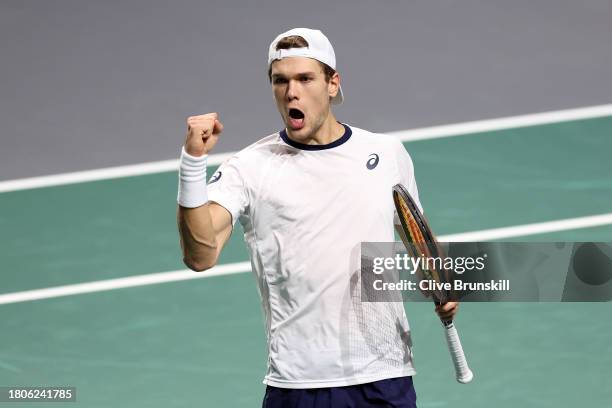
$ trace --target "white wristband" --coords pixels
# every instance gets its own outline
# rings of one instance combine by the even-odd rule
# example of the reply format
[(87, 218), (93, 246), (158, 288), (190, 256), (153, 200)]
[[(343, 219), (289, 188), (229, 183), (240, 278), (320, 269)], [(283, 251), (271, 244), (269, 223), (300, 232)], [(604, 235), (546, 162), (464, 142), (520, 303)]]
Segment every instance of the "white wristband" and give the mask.
[(197, 157), (189, 155), (183, 146), (181, 153), (179, 171), (179, 182), (177, 202), (181, 207), (192, 208), (200, 207), (208, 201), (206, 178), (207, 155)]

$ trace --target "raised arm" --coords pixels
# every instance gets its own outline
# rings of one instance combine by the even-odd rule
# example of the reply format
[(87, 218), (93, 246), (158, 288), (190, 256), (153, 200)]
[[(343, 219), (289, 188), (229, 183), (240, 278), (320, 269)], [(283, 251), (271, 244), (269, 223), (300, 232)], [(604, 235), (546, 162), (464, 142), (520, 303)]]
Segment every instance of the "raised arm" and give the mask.
[(213, 202), (208, 202), (206, 183), (206, 162), (207, 156), (216, 143), (223, 127), (216, 112), (187, 118), (187, 134), (181, 157), (181, 161), (179, 173), (179, 186), (177, 219), (184, 264), (194, 271), (203, 271), (214, 266), (223, 247), (231, 234), (232, 226), (232, 219), (230, 213), (223, 207)]

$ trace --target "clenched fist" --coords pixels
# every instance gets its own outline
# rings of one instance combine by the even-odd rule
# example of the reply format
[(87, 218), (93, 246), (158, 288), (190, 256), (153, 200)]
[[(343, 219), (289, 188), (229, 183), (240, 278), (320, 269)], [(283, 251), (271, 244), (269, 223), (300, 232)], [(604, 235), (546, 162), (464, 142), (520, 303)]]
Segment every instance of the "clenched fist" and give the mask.
[(188, 154), (194, 156), (201, 156), (211, 151), (217, 142), (219, 136), (223, 130), (223, 124), (219, 121), (217, 113), (209, 113), (204, 115), (192, 116), (187, 119), (187, 133), (185, 143), (185, 149)]

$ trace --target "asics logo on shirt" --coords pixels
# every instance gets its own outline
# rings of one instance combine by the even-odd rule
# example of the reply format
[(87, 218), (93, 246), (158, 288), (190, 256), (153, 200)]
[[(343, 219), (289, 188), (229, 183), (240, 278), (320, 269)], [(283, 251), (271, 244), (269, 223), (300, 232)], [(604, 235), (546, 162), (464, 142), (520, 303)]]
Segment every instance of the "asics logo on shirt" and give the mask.
[(220, 171), (216, 171), (210, 179), (208, 184), (211, 184), (217, 181), (221, 178), (222, 174), (222, 172)]
[(379, 158), (378, 154), (373, 153), (368, 156), (369, 159), (368, 160), (366, 163), (366, 167), (370, 170), (374, 169), (378, 164), (379, 160)]

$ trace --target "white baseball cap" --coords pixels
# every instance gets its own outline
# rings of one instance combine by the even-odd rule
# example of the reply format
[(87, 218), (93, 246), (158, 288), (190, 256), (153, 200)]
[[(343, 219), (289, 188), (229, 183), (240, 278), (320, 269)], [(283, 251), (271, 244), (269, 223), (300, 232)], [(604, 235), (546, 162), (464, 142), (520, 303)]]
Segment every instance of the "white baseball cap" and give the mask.
[[(320, 30), (316, 30), (305, 28), (295, 28), (278, 35), (270, 44), (268, 58), (268, 68), (273, 61), (282, 59), (288, 57), (305, 57), (312, 58), (321, 62), (336, 70), (336, 59), (334, 50), (329, 40)], [(276, 48), (278, 41), (287, 36), (299, 36), (305, 39), (308, 44), (308, 47), (284, 49), (277, 50)], [(331, 100), (331, 104), (341, 104), (343, 101), (343, 93), (340, 86), (338, 92)]]

